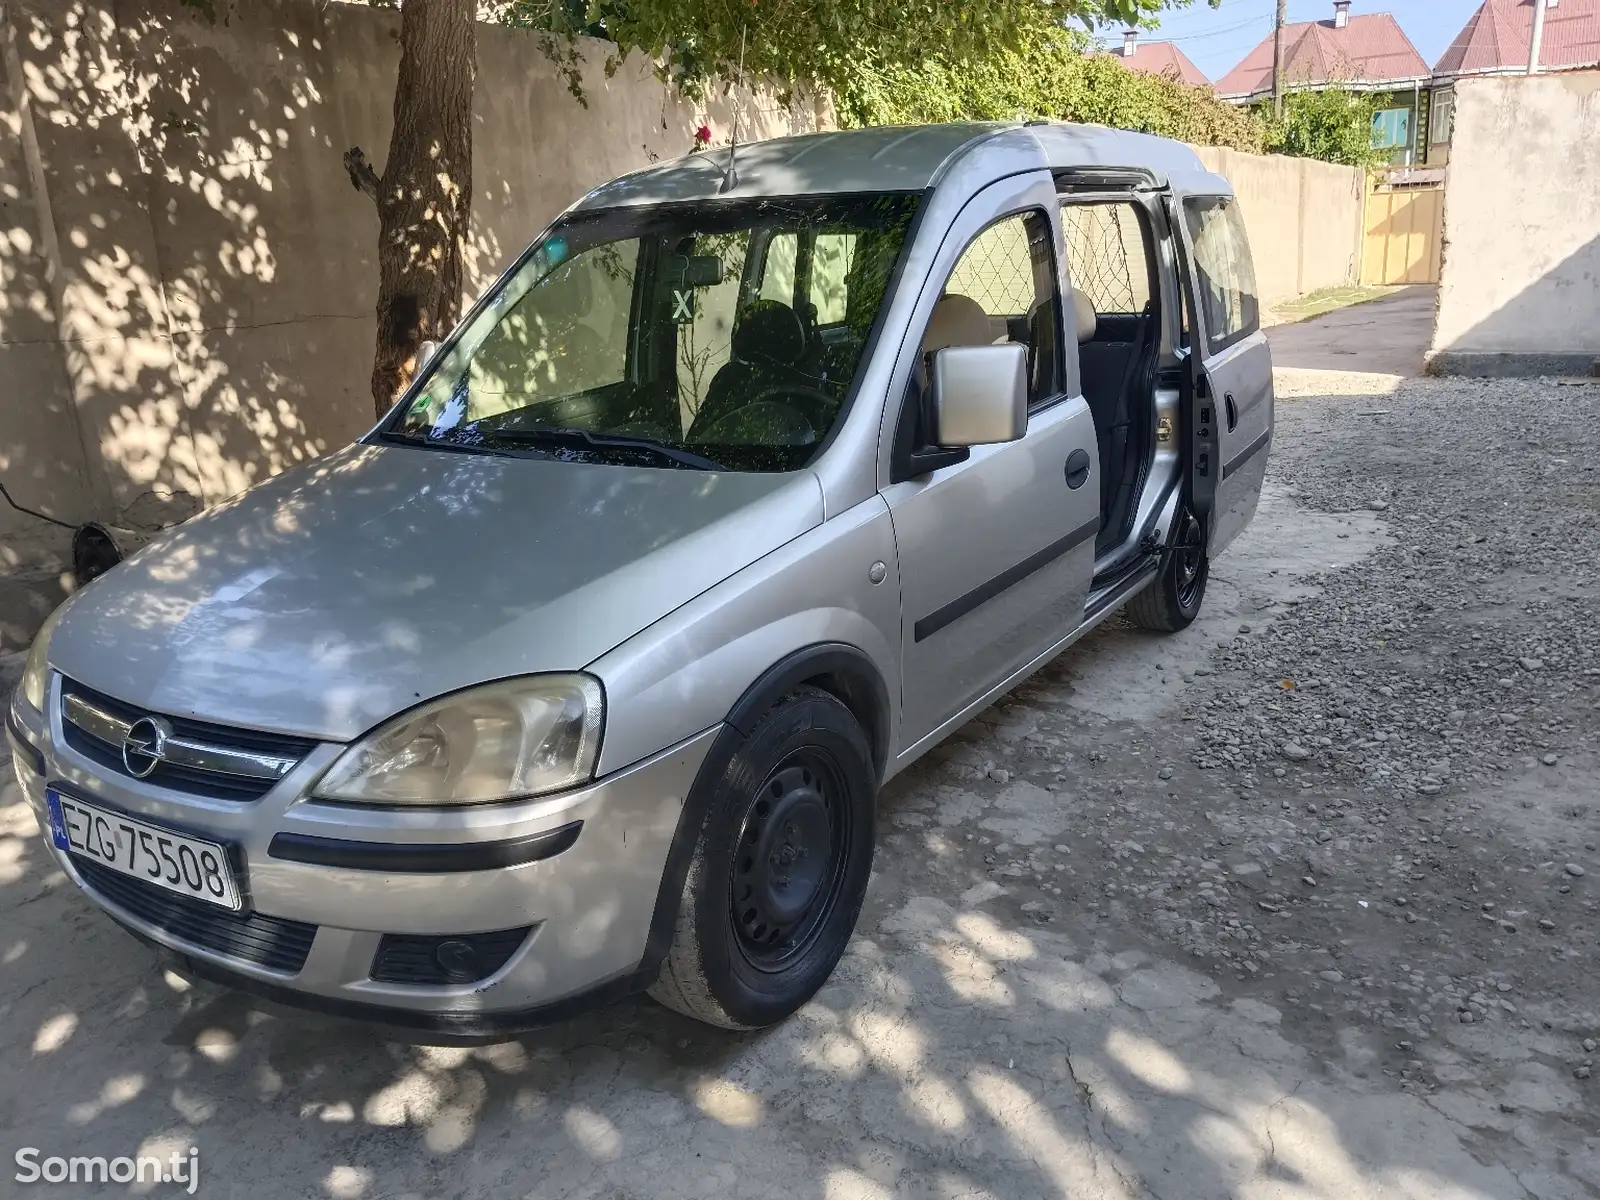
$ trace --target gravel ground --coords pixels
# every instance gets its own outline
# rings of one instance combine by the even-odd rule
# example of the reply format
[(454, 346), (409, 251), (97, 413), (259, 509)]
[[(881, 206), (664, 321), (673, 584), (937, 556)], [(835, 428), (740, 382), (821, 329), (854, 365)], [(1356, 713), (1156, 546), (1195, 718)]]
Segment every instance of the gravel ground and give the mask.
[(778, 1030), (743, 1037), (713, 1032), (638, 1000), (496, 1047), (439, 1050), (169, 978), (47, 865), (31, 817), (8, 788), (0, 802), (0, 1011), (0, 1158), (30, 1144), (51, 1155), (199, 1151), (204, 1197), (578, 1197), (1021, 1198), (1578, 1200), (1600, 1196), (1600, 1105), (1592, 1076), (1600, 1033), (1600, 786), (1600, 479), (1593, 458), (1600, 386), (1420, 380), (1284, 372), (1268, 488), (1253, 528), (1215, 565), (1202, 618), (1182, 635), (1155, 638), (1113, 620), (889, 785), (872, 890), (853, 947), (817, 1000)]
[[(1568, 1176), (1529, 1189), (1537, 1196), (1600, 1195), (1600, 1106), (1591, 1081), (1600, 1022), (1600, 468), (1594, 455), (1600, 386), (1552, 381), (1408, 381), (1301, 371), (1283, 379), (1269, 488), (1310, 513), (1369, 516), (1382, 532), (1359, 563), (1300, 576), (1303, 595), (1251, 593), (1209, 657), (1183, 666), (1175, 738), (1149, 718), (1084, 729), (1081, 713), (1050, 711), (1061, 690), (1091, 678), (1082, 666), (1054, 669), (992, 712), (971, 746), (983, 746), (1025, 717), (1023, 776), (1044, 779), (1032, 755), (1054, 760), (1056, 786), (1076, 793), (1077, 837), (1090, 854), (1063, 843), (1005, 862), (1019, 847), (1001, 842), (984, 859), (995, 875), (1047, 882), (1032, 904), (1039, 921), (1066, 909), (1147, 931), (1248, 995), (1280, 1007), (1299, 1040), (1366, 1075), (1378, 1073), (1478, 1130), (1482, 1156), (1587, 1165), (1586, 1184)], [(995, 769), (1006, 778), (1019, 761), (999, 755)], [(1232, 555), (1214, 568), (1226, 583)]]

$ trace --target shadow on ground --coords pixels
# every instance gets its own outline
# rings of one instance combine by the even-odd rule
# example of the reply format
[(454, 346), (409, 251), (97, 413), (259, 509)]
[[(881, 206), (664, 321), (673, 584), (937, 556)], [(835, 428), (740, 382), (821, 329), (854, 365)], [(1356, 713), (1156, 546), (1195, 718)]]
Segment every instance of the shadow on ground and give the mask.
[[(1499, 1197), (1523, 1194), (1507, 1168), (1484, 1157), (1471, 1132), (1377, 1070), (1370, 1034), (1335, 1028), (1310, 1041), (1247, 981), (1173, 962), (1178, 950), (1132, 920), (1114, 886), (1086, 887), (1095, 860), (1129, 851), (1096, 838), (1082, 810), (1088, 801), (1143, 813), (1159, 830), (1171, 804), (1204, 806), (1206, 797), (1125, 786), (1174, 754), (1169, 717), (1195, 669), (1256, 610), (1309, 590), (1313, 573), (1352, 564), (1385, 540), (1372, 514), (1306, 514), (1273, 490), (1248, 540), (1219, 565), (1205, 617), (1182, 636), (1158, 641), (1119, 626), (1100, 631), (889, 787), (875, 880), (858, 937), (825, 991), (786, 1026), (750, 1036), (712, 1032), (639, 999), (499, 1046), (445, 1049), (401, 1043), (374, 1029), (259, 1005), (241, 996), (159, 975), (147, 950), (114, 928), (49, 865), (28, 811), (9, 787), (0, 827), (0, 1017), (5, 1027), (0, 1123), (10, 1147), (36, 1146), (43, 1155), (200, 1153), (200, 1195), (213, 1197), (616, 1196), (963, 1197)], [(1189, 854), (1184, 822), (1165, 819), (1169, 839), (1140, 852)]]

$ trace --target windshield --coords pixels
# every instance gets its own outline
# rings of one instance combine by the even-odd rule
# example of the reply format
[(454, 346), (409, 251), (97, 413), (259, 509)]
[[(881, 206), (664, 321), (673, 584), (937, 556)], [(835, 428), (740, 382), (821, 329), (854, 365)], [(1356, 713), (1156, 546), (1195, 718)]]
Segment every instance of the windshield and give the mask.
[(696, 203), (580, 214), (559, 224), (533, 249), (428, 373), (410, 403), (387, 422), (381, 437), (423, 445), (674, 468), (786, 471), (807, 465), (842, 412), (906, 238), (918, 197), (897, 193)]

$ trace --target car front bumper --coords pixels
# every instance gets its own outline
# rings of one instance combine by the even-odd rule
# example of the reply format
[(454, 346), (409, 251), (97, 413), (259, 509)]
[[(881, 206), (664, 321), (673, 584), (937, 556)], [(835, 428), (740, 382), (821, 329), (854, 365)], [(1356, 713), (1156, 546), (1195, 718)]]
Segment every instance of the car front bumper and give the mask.
[[(57, 863), (88, 896), (137, 936), (162, 948), (189, 972), (309, 1008), (467, 1036), (509, 1031), (565, 1015), (638, 986), (666, 865), (686, 799), (719, 728), (712, 728), (578, 790), (529, 801), (461, 809), (403, 810), (323, 803), (308, 798), (308, 788), (342, 747), (321, 745), (261, 800), (223, 802), (153, 787), (76, 754), (61, 735), (59, 715), (50, 720), (17, 702), (9, 723), (19, 781)], [(313, 933), (301, 964), (292, 969), (247, 960), (222, 948), (192, 921), (163, 920), (116, 888), (99, 886), (74, 857), (56, 847), (48, 835), (47, 787), (237, 849), (248, 915)], [(451, 938), (524, 928), (528, 930), (503, 964), (471, 983), (401, 983), (372, 978), (386, 936), (426, 947), (428, 937)], [(48, 707), (60, 713), (55, 687)]]

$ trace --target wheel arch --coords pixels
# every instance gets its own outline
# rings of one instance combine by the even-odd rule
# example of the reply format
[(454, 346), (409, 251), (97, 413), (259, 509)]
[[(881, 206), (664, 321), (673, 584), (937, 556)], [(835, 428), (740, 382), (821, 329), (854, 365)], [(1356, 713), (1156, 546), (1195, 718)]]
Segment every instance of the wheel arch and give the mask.
[(797, 687), (808, 685), (823, 689), (844, 704), (861, 724), (873, 753), (875, 779), (881, 784), (889, 759), (891, 730), (890, 692), (881, 672), (864, 650), (845, 643), (824, 641), (789, 652), (755, 679), (733, 705), (686, 795), (661, 877), (644, 953), (636, 976), (641, 987), (654, 981), (670, 948), (687, 873), (710, 807), (711, 798), (729, 764), (763, 715)]
[(746, 737), (762, 715), (797, 686), (812, 685), (830, 693), (848, 707), (867, 736), (873, 751), (876, 778), (881, 783), (888, 759), (891, 721), (889, 690), (877, 666), (862, 649), (843, 643), (819, 643), (791, 652), (760, 675), (734, 705), (726, 721)]

